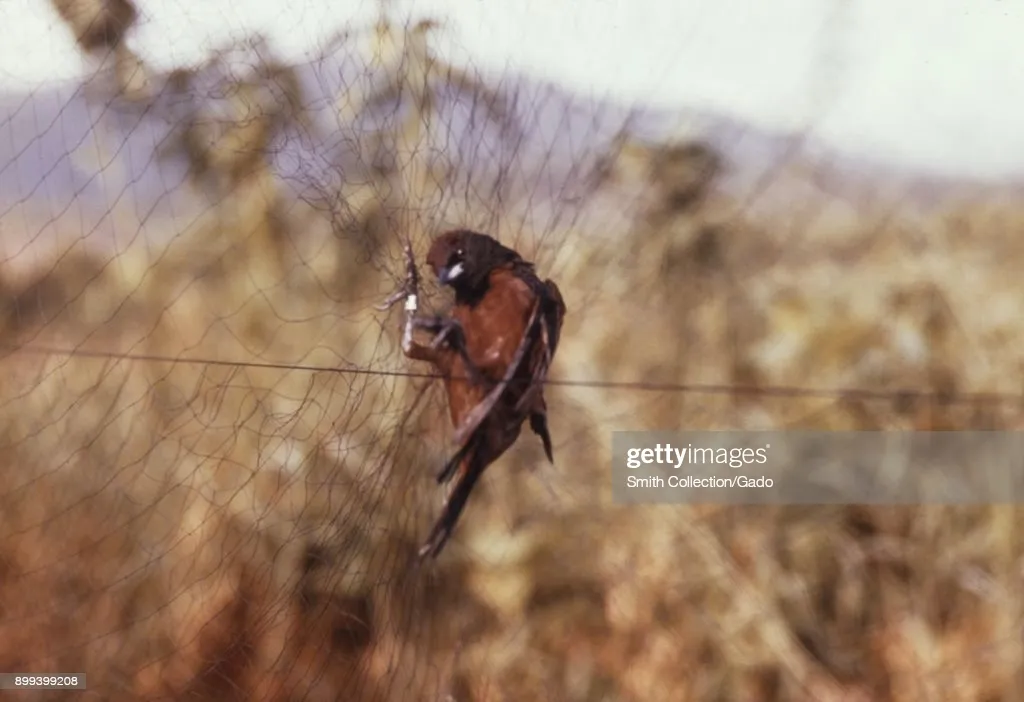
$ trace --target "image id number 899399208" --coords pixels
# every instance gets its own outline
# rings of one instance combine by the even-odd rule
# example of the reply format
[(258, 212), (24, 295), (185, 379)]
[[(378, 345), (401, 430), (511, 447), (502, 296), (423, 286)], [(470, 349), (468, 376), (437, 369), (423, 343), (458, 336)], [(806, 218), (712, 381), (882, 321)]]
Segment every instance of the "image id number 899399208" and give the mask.
[(0, 690), (49, 690), (72, 689), (85, 689), (85, 675), (78, 673), (58, 673), (52, 674), (30, 673), (0, 673)]

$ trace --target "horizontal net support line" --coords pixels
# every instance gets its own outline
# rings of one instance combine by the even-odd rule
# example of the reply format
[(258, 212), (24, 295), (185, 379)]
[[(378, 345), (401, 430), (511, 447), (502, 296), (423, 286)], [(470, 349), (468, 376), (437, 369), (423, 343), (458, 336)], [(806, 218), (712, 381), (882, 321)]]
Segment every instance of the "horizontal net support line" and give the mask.
[[(887, 391), (858, 388), (822, 388), (773, 385), (745, 386), (725, 384), (697, 384), (548, 378), (543, 384), (553, 386), (624, 390), (642, 392), (673, 392), (722, 395), (751, 395), (784, 398), (828, 398), (858, 400), (926, 400), (948, 405), (1024, 403), (1024, 393), (956, 393), (909, 389)], [(176, 357), (151, 354), (133, 354), (29, 345), (24, 346), (6, 345), (6, 351), (45, 355), (134, 361), (282, 370), (290, 370), (417, 379), (439, 379), (444, 376), (434, 373), (379, 369), (188, 357)]]

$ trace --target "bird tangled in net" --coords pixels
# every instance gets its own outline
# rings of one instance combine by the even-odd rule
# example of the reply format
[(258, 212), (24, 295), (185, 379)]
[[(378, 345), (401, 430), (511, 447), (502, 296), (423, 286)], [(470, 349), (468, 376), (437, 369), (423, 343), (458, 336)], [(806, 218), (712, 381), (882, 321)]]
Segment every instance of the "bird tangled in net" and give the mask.
[[(547, 459), (554, 463), (543, 385), (557, 348), (566, 308), (557, 284), (537, 277), (534, 265), (490, 236), (465, 230), (451, 230), (434, 239), (426, 258), (439, 283), (455, 292), (455, 303), (449, 314), (426, 317), (418, 315), (418, 272), (410, 245), (406, 245), (407, 273), (403, 286), (379, 307), (386, 309), (405, 297), (405, 317), (402, 347), (407, 358), (431, 363), (444, 379), (457, 449), (436, 477), (441, 484), (456, 480), (431, 534), (420, 551), (420, 557), (437, 556), (447, 543), (474, 487), (483, 472), (515, 443), (526, 420), (542, 441)], [(428, 343), (416, 341), (415, 331), (425, 331), (433, 336)]]

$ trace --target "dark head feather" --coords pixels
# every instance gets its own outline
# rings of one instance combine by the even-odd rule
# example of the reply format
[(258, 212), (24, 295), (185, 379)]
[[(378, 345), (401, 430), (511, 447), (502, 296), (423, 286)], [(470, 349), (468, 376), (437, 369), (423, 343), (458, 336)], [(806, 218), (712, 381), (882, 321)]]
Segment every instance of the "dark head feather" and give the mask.
[(462, 229), (446, 232), (435, 239), (427, 255), (427, 262), (440, 282), (453, 288), (457, 299), (463, 302), (469, 302), (480, 297), (487, 289), (489, 276), (495, 268), (511, 265), (517, 268), (532, 269), (532, 264), (525, 262), (518, 253), (502, 244), (490, 236)]

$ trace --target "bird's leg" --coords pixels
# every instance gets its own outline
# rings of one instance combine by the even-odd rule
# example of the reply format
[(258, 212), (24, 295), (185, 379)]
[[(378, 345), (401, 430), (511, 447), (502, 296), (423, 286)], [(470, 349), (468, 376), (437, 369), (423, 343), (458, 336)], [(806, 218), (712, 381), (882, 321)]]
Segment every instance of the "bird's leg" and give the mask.
[(457, 318), (436, 316), (431, 320), (425, 320), (423, 328), (429, 328), (435, 335), (430, 344), (431, 349), (440, 349), (445, 343), (450, 348), (456, 351), (462, 358), (469, 381), (474, 385), (482, 385), (486, 382), (483, 374), (472, 360), (469, 355), (464, 328)]
[(431, 343), (432, 348), (438, 348), (447, 341), (452, 348), (464, 348), (464, 343), (465, 335), (461, 324), (457, 319), (450, 317), (443, 317), (437, 316), (434, 321), (435, 325), (435, 337)]
[(435, 315), (431, 316), (415, 316), (412, 323), (414, 328), (432, 333), (434, 337), (430, 344), (432, 348), (439, 348), (451, 333), (455, 331), (461, 331), (461, 326), (456, 319), (442, 317), (441, 315)]
[(405, 302), (405, 322), (402, 340), (402, 349), (406, 356), (413, 359), (433, 361), (436, 357), (436, 349), (417, 343), (414, 338), (415, 329), (423, 327), (423, 320), (417, 316), (418, 306), (418, 296), (415, 291), (407, 295)]
[[(446, 343), (461, 356), (472, 384), (484, 384), (484, 378), (478, 367), (471, 361), (466, 346), (464, 330), (457, 319), (437, 315), (432, 317), (422, 317), (418, 315), (418, 290), (419, 276), (411, 246), (407, 243), (404, 249), (407, 269), (406, 277), (399, 289), (382, 303), (375, 306), (379, 311), (387, 310), (404, 297), (405, 320), (402, 341), (403, 353), (410, 359), (428, 361), (436, 364), (442, 345)], [(434, 337), (428, 345), (418, 344), (413, 335), (418, 328), (433, 333)]]
[(422, 328), (429, 329), (436, 325), (433, 319), (418, 317), (418, 289), (419, 277), (411, 245), (407, 243), (404, 249), (407, 270), (405, 279), (399, 289), (381, 304), (375, 307), (380, 310), (388, 309), (404, 297), (405, 318), (402, 339), (402, 346), (403, 352), (409, 359), (428, 361), (436, 364), (438, 359), (437, 347), (433, 345), (427, 346), (416, 342), (414, 338), (415, 329)]
[(469, 356), (464, 329), (458, 319), (439, 315), (428, 317), (416, 316), (413, 308), (411, 321), (407, 320), (407, 335), (409, 323), (414, 331), (418, 329), (431, 332), (434, 336), (427, 348), (435, 352), (446, 345), (460, 355), (463, 361), (469, 381), (475, 385), (481, 385), (485, 383), (485, 379), (482, 373)]
[[(465, 342), (465, 336), (460, 323), (454, 318), (437, 316), (417, 316), (417, 299), (415, 294), (411, 294), (405, 301), (406, 318), (403, 336), (403, 351), (407, 357), (419, 360), (428, 360), (436, 363), (443, 348), (450, 348), (460, 354), (467, 368), (468, 373), (472, 382), (482, 382), (482, 376), (469, 357)], [(430, 332), (434, 336), (428, 344), (422, 344), (415, 341), (414, 334), (417, 329)]]

